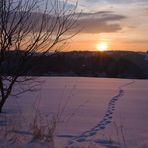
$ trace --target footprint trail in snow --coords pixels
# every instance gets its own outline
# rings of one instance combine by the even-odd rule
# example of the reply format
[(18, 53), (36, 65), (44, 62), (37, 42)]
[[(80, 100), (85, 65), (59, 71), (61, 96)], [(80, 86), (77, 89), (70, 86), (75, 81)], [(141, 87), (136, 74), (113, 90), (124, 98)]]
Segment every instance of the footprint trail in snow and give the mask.
[(59, 137), (64, 137), (71, 138), (70, 142), (69, 140), (69, 145), (73, 144), (75, 142), (83, 142), (87, 141), (87, 139), (93, 136), (94, 136), (100, 131), (106, 128), (112, 121), (113, 115), (116, 108), (116, 103), (124, 94), (123, 86), (124, 87), (128, 86), (134, 83), (136, 82), (134, 81), (127, 83), (119, 87), (119, 90), (117, 95), (111, 98), (110, 102), (109, 100), (107, 111), (106, 111), (104, 116), (103, 116), (102, 120), (99, 121), (98, 124), (89, 130), (88, 130), (77, 136), (67, 135), (59, 135)]

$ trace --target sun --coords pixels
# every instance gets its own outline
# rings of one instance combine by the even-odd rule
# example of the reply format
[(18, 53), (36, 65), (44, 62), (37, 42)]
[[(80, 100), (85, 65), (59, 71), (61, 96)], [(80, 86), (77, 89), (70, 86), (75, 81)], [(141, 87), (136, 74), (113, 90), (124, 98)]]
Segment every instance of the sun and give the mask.
[(103, 51), (101, 52), (106, 51), (108, 50), (108, 44), (105, 42), (101, 42), (97, 44), (96, 47), (98, 51)]

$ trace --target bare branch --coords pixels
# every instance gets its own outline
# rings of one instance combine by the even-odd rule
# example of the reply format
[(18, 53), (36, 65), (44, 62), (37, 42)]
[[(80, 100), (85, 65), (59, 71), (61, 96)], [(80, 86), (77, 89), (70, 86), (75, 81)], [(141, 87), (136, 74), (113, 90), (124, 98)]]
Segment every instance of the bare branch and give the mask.
[[(47, 53), (52, 51), (57, 52), (57, 45), (65, 44), (65, 40), (66, 41), (76, 35), (78, 32), (72, 34), (67, 32), (69, 32), (75, 27), (76, 27), (76, 23), (78, 19), (76, 15), (77, 1), (75, 7), (71, 8), (68, 7), (68, 0), (63, 1), (62, 5), (60, 0), (42, 0), (44, 1), (36, 0), (1, 0), (0, 3), (0, 113), (2, 110), (2, 108), (7, 99), (12, 93), (13, 89), (16, 84), (20, 86), (18, 92), (14, 95), (16, 96), (28, 91), (33, 91), (33, 88), (36, 88), (36, 82), (30, 77), (23, 76), (28, 74), (35, 65), (31, 64), (32, 60), (36, 53), (40, 53), (37, 60), (39, 60)], [(31, 88), (25, 88), (26, 82), (30, 82), (30, 81), (34, 82)]]

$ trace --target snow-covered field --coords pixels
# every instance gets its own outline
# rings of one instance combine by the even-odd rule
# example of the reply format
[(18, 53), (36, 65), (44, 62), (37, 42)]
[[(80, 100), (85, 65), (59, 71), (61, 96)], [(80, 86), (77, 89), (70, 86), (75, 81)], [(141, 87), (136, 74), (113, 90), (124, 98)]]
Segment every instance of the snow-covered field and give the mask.
[(56, 77), (48, 77), (39, 79), (45, 82), (41, 84), (41, 90), (34, 92), (25, 94), (19, 98), (11, 97), (8, 101), (4, 109), (5, 113), (2, 114), (0, 118), (0, 131), (7, 131), (7, 135), (0, 134), (0, 147), (36, 147), (49, 147), (49, 144), (43, 140), (40, 142), (37, 140), (32, 140), (32, 131), (31, 126), (36, 115), (40, 116), (40, 121), (35, 120), (45, 127), (45, 133), (47, 129), (49, 121), (52, 115), (58, 114), (59, 119), (58, 121), (54, 138), (54, 147), (57, 148), (80, 148), (84, 147), (97, 148), (102, 148), (106, 147), (111, 148), (148, 148), (148, 80), (109, 79), (105, 78), (90, 78)]

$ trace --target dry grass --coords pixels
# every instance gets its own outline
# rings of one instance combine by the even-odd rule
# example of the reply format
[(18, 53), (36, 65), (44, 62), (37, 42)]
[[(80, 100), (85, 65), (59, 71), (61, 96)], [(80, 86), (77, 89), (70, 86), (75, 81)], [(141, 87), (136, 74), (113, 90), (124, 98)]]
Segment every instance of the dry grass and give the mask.
[(52, 115), (52, 117), (48, 117), (41, 114), (42, 113), (37, 112), (37, 113), (34, 117), (32, 124), (30, 124), (30, 129), (32, 132), (32, 137), (33, 135), (31, 142), (32, 140), (32, 142), (37, 140), (49, 143), (54, 147), (54, 138), (56, 134), (56, 130), (58, 121), (59, 121), (58, 114)]

